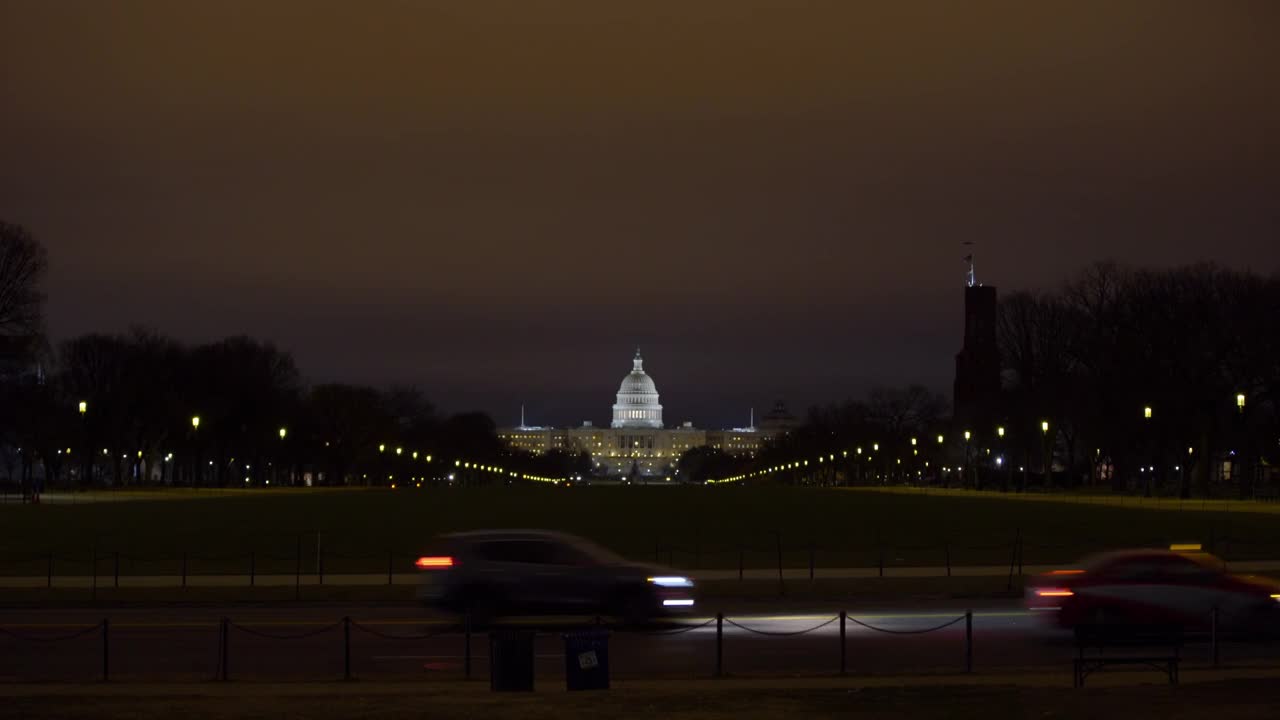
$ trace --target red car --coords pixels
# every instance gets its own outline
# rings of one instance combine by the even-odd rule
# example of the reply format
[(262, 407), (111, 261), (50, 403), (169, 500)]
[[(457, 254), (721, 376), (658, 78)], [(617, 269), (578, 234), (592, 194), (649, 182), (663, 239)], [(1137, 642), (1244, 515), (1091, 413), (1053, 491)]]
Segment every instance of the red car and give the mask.
[(1170, 550), (1145, 549), (1109, 552), (1086, 559), (1078, 565), (1037, 576), (1027, 584), (1026, 597), (1030, 609), (1052, 615), (1053, 622), (1066, 629), (1087, 626), (1161, 626), (1204, 631), (1211, 627), (1214, 608), (1218, 610), (1218, 629), (1280, 630), (1280, 582), (1265, 577), (1229, 574), (1221, 560), (1192, 546), (1183, 549), (1176, 546)]

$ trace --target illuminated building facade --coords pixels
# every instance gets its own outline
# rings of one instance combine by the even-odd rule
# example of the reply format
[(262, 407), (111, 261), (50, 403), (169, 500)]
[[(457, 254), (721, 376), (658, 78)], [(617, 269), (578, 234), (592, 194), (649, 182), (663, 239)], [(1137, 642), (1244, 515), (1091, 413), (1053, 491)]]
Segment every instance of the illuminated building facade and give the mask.
[(755, 455), (767, 439), (787, 431), (795, 424), (780, 403), (769, 416), (775, 421), (755, 428), (754, 421), (744, 428), (724, 430), (706, 430), (695, 428), (690, 421), (671, 428), (663, 427), (662, 408), (654, 380), (643, 370), (643, 359), (637, 349), (631, 372), (622, 379), (613, 408), (610, 428), (596, 427), (589, 421), (578, 427), (562, 428), (528, 426), (522, 421), (521, 426), (499, 429), (498, 436), (511, 447), (540, 455), (555, 449), (590, 454), (599, 474), (615, 476), (639, 476), (649, 478), (673, 477), (675, 465), (681, 454), (692, 448), (710, 446), (734, 455)]

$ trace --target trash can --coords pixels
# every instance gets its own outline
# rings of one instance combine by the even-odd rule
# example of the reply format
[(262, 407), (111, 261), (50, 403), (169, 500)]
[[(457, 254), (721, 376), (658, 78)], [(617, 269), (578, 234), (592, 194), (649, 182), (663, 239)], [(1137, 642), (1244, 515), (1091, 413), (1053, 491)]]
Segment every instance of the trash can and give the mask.
[(490, 668), (491, 690), (507, 692), (531, 692), (534, 688), (534, 632), (530, 630), (495, 628), (489, 632), (490, 646)]
[(609, 689), (610, 683), (608, 652), (608, 644), (609, 632), (600, 630), (591, 630), (564, 634), (567, 690), (571, 691)]

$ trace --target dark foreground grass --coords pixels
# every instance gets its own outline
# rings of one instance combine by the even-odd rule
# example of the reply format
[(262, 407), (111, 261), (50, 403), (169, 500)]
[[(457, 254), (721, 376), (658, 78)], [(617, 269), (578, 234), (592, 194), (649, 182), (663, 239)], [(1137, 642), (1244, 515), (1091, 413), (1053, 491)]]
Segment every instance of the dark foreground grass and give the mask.
[(1202, 541), (1233, 560), (1280, 558), (1280, 522), (1271, 514), (1154, 510), (964, 497), (927, 497), (842, 490), (772, 487), (503, 487), (478, 489), (304, 491), (206, 499), (0, 507), (0, 574), (45, 574), (51, 554), (56, 575), (87, 574), (95, 554), (100, 575), (112, 575), (118, 558), (121, 574), (208, 573), (272, 573), (315, 572), (322, 562), (327, 573), (403, 571), (435, 533), (479, 528), (532, 527), (557, 529), (588, 536), (636, 560), (656, 560), (686, 568), (777, 567), (806, 567), (811, 554), (817, 567), (932, 566), (1009, 564), (1016, 538), (1022, 538), (1024, 564), (1066, 562), (1094, 550), (1182, 541)]
[(1218, 720), (1249, 720), (1273, 717), (1280, 698), (1280, 687), (1272, 680), (1237, 680), (1170, 687), (1158, 685), (1089, 688), (1085, 689), (991, 685), (864, 686), (855, 681), (830, 680), (825, 683), (759, 687), (739, 682), (680, 683), (668, 687), (619, 685), (615, 690), (569, 694), (558, 688), (530, 694), (493, 694), (477, 683), (463, 689), (404, 684), (390, 688), (351, 683), (344, 686), (219, 686), (212, 684), (196, 689), (152, 687), (103, 689), (78, 688), (25, 689), (21, 686), (0, 690), (6, 712), (13, 718), (90, 718), (142, 720), (263, 717), (332, 719), (433, 718), (468, 718), (538, 720), (573, 720), (577, 718), (680, 718), (684, 720), (743, 720), (825, 717), (952, 719), (967, 720), (1073, 718), (1185, 720), (1208, 717)]

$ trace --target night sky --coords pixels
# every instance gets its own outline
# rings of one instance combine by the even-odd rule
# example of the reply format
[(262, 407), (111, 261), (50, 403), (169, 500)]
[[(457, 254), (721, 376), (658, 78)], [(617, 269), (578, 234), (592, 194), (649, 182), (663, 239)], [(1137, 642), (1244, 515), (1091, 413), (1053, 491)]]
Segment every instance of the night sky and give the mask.
[(667, 424), (735, 425), (784, 397), (794, 409), (861, 393), (873, 385), (921, 382), (947, 392), (960, 339), (963, 241), (976, 242), (979, 279), (1004, 289), (1052, 287), (1089, 261), (1107, 258), (1160, 266), (1206, 259), (1268, 273), (1280, 270), (1280, 2), (822, 2), (741, 0), (658, 2), (52, 2), (0, 2), (0, 217), (27, 225), (50, 249), (49, 328), (55, 339), (142, 323), (194, 342), (244, 332), (292, 349), (307, 379), (417, 383), (445, 410), (479, 408), (513, 424), (524, 401), (532, 422), (604, 422), (637, 344), (662, 394)]

